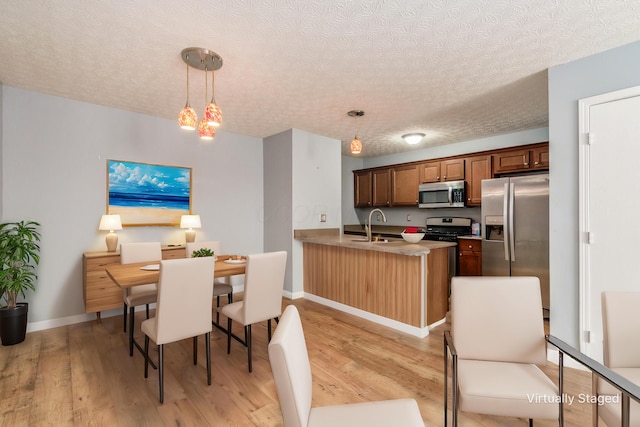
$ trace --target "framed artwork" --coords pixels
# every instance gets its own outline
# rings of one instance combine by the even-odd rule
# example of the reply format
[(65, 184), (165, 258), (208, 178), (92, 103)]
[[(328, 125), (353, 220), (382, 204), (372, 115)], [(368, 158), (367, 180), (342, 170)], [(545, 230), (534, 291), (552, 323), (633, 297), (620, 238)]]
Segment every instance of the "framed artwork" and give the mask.
[(191, 168), (114, 160), (107, 160), (107, 214), (120, 214), (122, 226), (179, 226), (182, 215), (187, 215), (191, 213)]

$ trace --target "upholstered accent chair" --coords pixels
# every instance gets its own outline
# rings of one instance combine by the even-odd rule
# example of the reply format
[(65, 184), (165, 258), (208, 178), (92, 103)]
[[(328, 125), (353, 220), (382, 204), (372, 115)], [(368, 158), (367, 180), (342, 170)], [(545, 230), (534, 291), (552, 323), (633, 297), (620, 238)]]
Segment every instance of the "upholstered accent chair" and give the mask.
[(164, 345), (189, 338), (193, 338), (193, 363), (197, 366), (197, 340), (199, 335), (205, 335), (205, 340), (207, 375), (207, 383), (211, 386), (211, 367), (210, 334), (212, 327), (212, 303), (213, 289), (211, 285), (211, 279), (214, 273), (215, 263), (213, 257), (179, 259), (160, 261), (160, 276), (158, 286), (158, 298), (155, 316), (142, 322), (141, 328), (145, 336), (144, 348), (145, 360), (144, 377), (148, 379), (149, 349), (149, 339), (153, 340), (158, 347), (159, 402), (164, 403)]
[[(601, 296), (603, 332), (603, 359), (604, 365), (632, 382), (640, 385), (640, 317), (638, 313), (640, 306), (640, 292), (628, 291), (604, 291)], [(602, 398), (603, 405), (594, 404), (594, 419), (597, 425), (599, 418), (603, 420), (608, 427), (622, 426), (622, 412), (621, 397), (613, 399)], [(594, 383), (595, 393), (600, 396), (615, 396), (619, 394), (618, 390), (599, 377)], [(629, 420), (631, 426), (640, 426), (640, 405), (631, 398)]]
[(534, 419), (560, 419), (560, 402), (558, 388), (539, 367), (546, 364), (546, 345), (539, 278), (534, 277), (453, 277), (451, 285), (451, 330), (445, 333), (445, 392), (445, 427), (447, 423), (447, 382), (449, 358), (452, 366), (452, 425), (457, 426), (458, 411), (524, 418), (532, 425)]
[[(233, 288), (227, 276), (223, 278), (219, 278), (213, 279), (213, 294), (216, 299), (216, 319), (215, 324), (219, 326), (219, 319), (220, 297), (226, 295), (228, 304), (233, 302)], [(217, 256), (222, 254), (221, 245), (219, 241), (203, 241), (201, 242), (192, 242), (186, 243), (186, 257), (188, 258), (192, 257), (193, 252), (205, 248), (213, 250), (216, 257)]]
[(409, 427), (418, 426), (425, 427), (416, 401), (410, 398), (319, 407), (312, 408), (312, 376), (301, 319), (295, 306), (289, 304), (284, 311), (268, 348), (270, 361), (285, 427), (311, 427), (320, 426), (343, 427), (389, 427), (396, 426)]
[(245, 275), (244, 295), (242, 301), (230, 303), (222, 307), (221, 313), (227, 317), (227, 354), (231, 353), (232, 321), (236, 321), (244, 326), (245, 337), (244, 342), (248, 352), (248, 370), (252, 373), (252, 358), (251, 325), (267, 320), (268, 336), (271, 340), (271, 319), (275, 319), (278, 323), (278, 318), (282, 312), (282, 294), (284, 283), (287, 255), (287, 251), (278, 251), (251, 255), (247, 256)]
[[(133, 356), (134, 338), (135, 306), (146, 305), (146, 317), (149, 318), (149, 305), (156, 302), (157, 298), (157, 284), (150, 284), (137, 286), (123, 290), (124, 314), (123, 312), (124, 324), (124, 333), (127, 329), (127, 311), (129, 311), (129, 346), (130, 356)], [(120, 246), (120, 252), (121, 264), (127, 264), (141, 262), (158, 263), (162, 258), (162, 250), (160, 242), (135, 242), (133, 243), (122, 243)]]

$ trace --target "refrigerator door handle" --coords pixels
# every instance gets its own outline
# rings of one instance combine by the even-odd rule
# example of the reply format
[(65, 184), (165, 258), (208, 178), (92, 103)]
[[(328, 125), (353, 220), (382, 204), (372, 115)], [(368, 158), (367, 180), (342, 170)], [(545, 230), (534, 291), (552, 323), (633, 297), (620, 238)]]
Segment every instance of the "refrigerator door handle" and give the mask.
[(509, 230), (508, 235), (510, 247), (510, 254), (511, 262), (516, 262), (515, 251), (515, 241), (514, 216), (515, 184), (510, 182), (509, 187), (509, 219), (508, 228)]
[(505, 261), (509, 261), (509, 230), (507, 218), (508, 218), (508, 206), (509, 184), (505, 182), (504, 186), (503, 199), (503, 231), (504, 235), (503, 237), (504, 253)]

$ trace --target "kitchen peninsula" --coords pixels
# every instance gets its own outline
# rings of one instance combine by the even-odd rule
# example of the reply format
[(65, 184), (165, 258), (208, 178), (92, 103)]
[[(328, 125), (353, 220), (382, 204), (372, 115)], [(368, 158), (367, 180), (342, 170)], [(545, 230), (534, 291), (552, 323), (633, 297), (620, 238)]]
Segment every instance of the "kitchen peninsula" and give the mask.
[(335, 233), (313, 233), (319, 230), (296, 230), (294, 237), (303, 243), (303, 274), (305, 298), (367, 319), (419, 337), (428, 336), (430, 326), (438, 325), (445, 317), (448, 307), (449, 250), (455, 243), (423, 240), (416, 244), (410, 244), (401, 239), (390, 239), (385, 242), (367, 242), (352, 235), (341, 235), (337, 229)]

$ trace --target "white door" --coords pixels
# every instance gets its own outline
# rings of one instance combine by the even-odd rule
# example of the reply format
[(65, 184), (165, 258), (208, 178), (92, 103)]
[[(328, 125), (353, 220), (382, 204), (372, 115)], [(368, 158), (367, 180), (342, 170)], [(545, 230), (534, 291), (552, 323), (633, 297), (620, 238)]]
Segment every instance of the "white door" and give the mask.
[(640, 195), (639, 189), (640, 165), (640, 87), (580, 100), (581, 157), (580, 172), (580, 232), (581, 240), (580, 245), (581, 351), (598, 361), (602, 361), (602, 336), (601, 293), (605, 290), (640, 290)]

